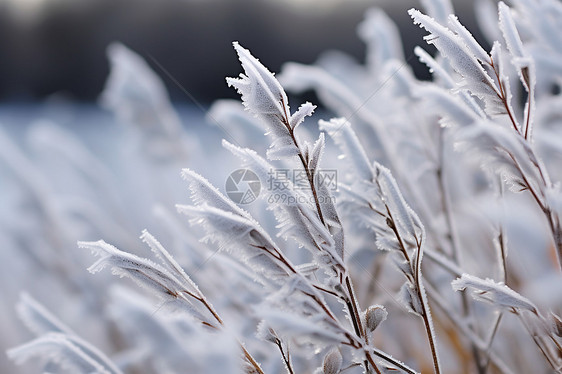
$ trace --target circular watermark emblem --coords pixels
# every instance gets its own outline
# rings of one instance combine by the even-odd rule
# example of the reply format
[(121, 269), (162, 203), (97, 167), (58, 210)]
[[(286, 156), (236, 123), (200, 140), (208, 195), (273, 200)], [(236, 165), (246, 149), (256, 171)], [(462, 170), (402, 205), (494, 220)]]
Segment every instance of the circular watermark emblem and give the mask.
[(238, 169), (231, 173), (226, 180), (225, 185), (225, 189), (228, 196), (231, 200), (238, 204), (249, 204), (256, 200), (261, 190), (261, 183), (257, 175), (252, 170), (246, 169)]

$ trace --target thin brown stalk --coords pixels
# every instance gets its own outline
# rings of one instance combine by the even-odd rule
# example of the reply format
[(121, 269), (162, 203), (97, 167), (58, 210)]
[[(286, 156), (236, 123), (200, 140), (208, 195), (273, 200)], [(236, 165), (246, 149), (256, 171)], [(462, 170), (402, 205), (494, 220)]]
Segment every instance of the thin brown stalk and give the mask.
[[(503, 282), (507, 285), (507, 275), (508, 277), (506, 260), (507, 256), (506, 249), (505, 235), (503, 231), (503, 226), (500, 221), (499, 227), (498, 242), (500, 258), (500, 267), (502, 275)], [(492, 326), (492, 333), (490, 336), (485, 353), (486, 355), (486, 360), (483, 365), (484, 369), (484, 373), (486, 373), (488, 369), (490, 361), (490, 352), (500, 324), (504, 313), (500, 311), (494, 322)], [(503, 196), (503, 186), (500, 180), (500, 195)]]
[[(527, 188), (538, 205), (545, 215), (549, 224), (549, 227), (552, 234), (555, 247), (556, 248), (559, 265), (562, 271), (562, 229), (559, 218), (551, 209), (551, 208), (541, 201), (538, 194), (527, 179), (515, 158), (508, 151), (508, 154), (514, 163), (515, 167), (519, 170), (526, 188)], [(549, 187), (541, 169), (538, 165), (535, 165), (539, 171), (545, 188)]]
[[(463, 319), (453, 310), (448, 306), (447, 302), (443, 300), (435, 287), (428, 281), (426, 285), (426, 289), (428, 294), (435, 306), (437, 306), (455, 327), (471, 342), (482, 352), (486, 351), (487, 344), (469, 328)], [(503, 373), (510, 374), (513, 372), (494, 351), (489, 351), (490, 362)]]
[[(304, 158), (302, 154), (299, 149), (299, 153), (298, 155), (304, 168), (306, 172), (309, 183), (311, 187), (311, 189), (318, 213), (319, 218), (323, 225), (325, 225), (325, 223), (322, 212), (317, 194), (316, 188), (314, 182), (314, 177), (311, 171), (308, 167), (308, 163)], [(290, 134), (293, 138), (296, 143), (296, 140), (293, 135), (293, 133)]]
[[(518, 128), (514, 117), (509, 108), (506, 97), (503, 84), (502, 83), (493, 61), (491, 59), (490, 65), (494, 71), (501, 91), (496, 93), (502, 102), (506, 110), (512, 124), (516, 132), (528, 142), (530, 141), (530, 125), (532, 92), (529, 86), (528, 99), (528, 107), (525, 130), (523, 134), (519, 128)], [(542, 204), (529, 184), (526, 180), (525, 183), (535, 199), (549, 220), (549, 223), (557, 253), (559, 264), (562, 271), (562, 229), (559, 223), (553, 222), (553, 217), (550, 209)], [(536, 167), (540, 173), (546, 186), (546, 181), (544, 178), (542, 169), (537, 164)]]
[[(316, 289), (336, 297), (343, 299), (348, 307), (353, 324), (356, 336), (359, 338), (363, 338), (368, 346), (368, 336), (362, 324), (358, 304), (350, 278), (346, 274), (345, 278), (340, 276), (340, 283), (347, 288), (348, 297), (344, 297), (334, 292), (317, 285), (311, 285)], [(254, 247), (263, 250), (285, 265), (294, 275), (299, 273), (277, 248), (269, 249), (263, 245), (251, 245)], [(332, 320), (338, 322), (338, 320), (328, 307), (317, 295), (309, 293), (303, 291), (304, 294), (313, 299), (315, 303), (319, 305), (325, 314)], [(359, 340), (355, 339), (346, 333), (349, 342), (342, 342), (342, 344), (350, 345), (355, 348), (359, 348), (363, 347), (363, 343)], [(290, 373), (293, 374), (291, 365), (279, 342), (278, 346), (282, 353), (283, 359)], [(381, 373), (376, 364), (373, 367), (377, 374)], [(366, 369), (369, 363), (367, 359), (365, 365)]]
[[(365, 349), (366, 359), (364, 363), (365, 370), (368, 370), (368, 366), (371, 365), (377, 374), (381, 374), (380, 370), (371, 356), (368, 349), (374, 349), (369, 346), (369, 339), (368, 334), (362, 323), (359, 306), (351, 280), (345, 269), (344, 271), (345, 275), (340, 274), (339, 281), (346, 291), (344, 301), (348, 308), (356, 336), (364, 341), (365, 345), (361, 340), (351, 339), (349, 345), (357, 348), (361, 348)], [(327, 226), (323, 216), (314, 181), (314, 176), (301, 150), (294, 132), (289, 123), (288, 113), (285, 112), (281, 121), (287, 129), (295, 146), (298, 150), (298, 156), (304, 169), (307, 174), (307, 177), (315, 203), (318, 216), (323, 225)], [(395, 366), (400, 368), (408, 373), (414, 374), (414, 372), (387, 355), (376, 350), (373, 351), (383, 359)], [(313, 295), (309, 295), (315, 300), (332, 319), (336, 319), (328, 308)], [(436, 359), (435, 347), (433, 344), (434, 362)], [(281, 97), (281, 103), (284, 104), (284, 99)], [(325, 291), (323, 289), (316, 287), (318, 290)], [(333, 291), (328, 293), (333, 295)]]
[[(355, 333), (358, 337), (364, 339), (368, 346), (368, 335), (362, 324), (359, 307), (351, 281), (348, 275), (344, 275), (343, 279), (340, 275), (340, 284), (347, 290), (347, 294), (344, 300), (348, 308)], [(303, 154), (294, 133), (294, 129), (290, 127), (288, 113), (285, 112), (282, 121), (289, 133), (294, 144), (298, 151), (298, 156), (307, 175), (308, 182), (314, 199), (318, 216), (323, 225), (326, 226), (315, 185), (313, 172), (310, 169), (308, 163)], [(381, 373), (374, 361), (367, 358), (364, 364), (366, 370), (370, 363), (377, 374)], [(323, 303), (321, 303), (313, 297), (317, 303), (321, 305), (324, 310), (331, 318), (335, 318), (326, 307)], [(281, 97), (281, 103), (284, 104), (284, 99)]]
[[(455, 276), (460, 277), (465, 272), (454, 263), (447, 258), (443, 256), (439, 253), (437, 253), (427, 248), (424, 252), (425, 256), (429, 258), (433, 262), (444, 270)], [(374, 207), (369, 202), (369, 208), (375, 212), (375, 213), (384, 217), (385, 215)]]
[[(353, 287), (350, 279), (347, 275), (345, 278), (345, 284), (349, 297), (345, 298), (344, 300), (350, 312), (350, 318), (353, 324), (356, 339), (349, 335), (346, 336), (350, 340), (349, 344), (342, 342), (342, 344), (349, 345), (357, 349), (365, 346), (360, 339), (362, 338), (368, 346), (368, 336), (362, 324), (360, 314)], [(333, 320), (337, 321), (336, 317), (331, 312), (315, 295), (307, 294), (308, 296), (312, 297), (315, 302), (320, 305), (324, 312)], [(367, 370), (369, 362), (377, 374), (382, 374), (374, 362), (372, 362), (366, 357), (365, 367)], [(389, 360), (392, 358), (384, 356)]]
[[(257, 245), (249, 244), (254, 247), (262, 250), (273, 256), (277, 260), (287, 267), (288, 270), (293, 274), (300, 274), (287, 258), (284, 256), (280, 250), (274, 247), (270, 251), (266, 246), (262, 245)], [(321, 299), (316, 295), (304, 292), (302, 292), (306, 295), (312, 298), (314, 302), (318, 304), (329, 318), (333, 320), (337, 320), (333, 314)], [(338, 296), (337, 294), (322, 287), (317, 285), (311, 285), (315, 288), (319, 290), (333, 295)]]
[[(417, 292), (419, 297), (422, 309), (422, 316), (427, 335), (431, 350), (435, 373), (438, 374), (441, 372), (437, 353), (436, 340), (431, 324), (429, 312), (429, 305), (426, 305), (426, 301), (422, 291), (421, 262), (421, 255), (418, 254), (417, 258), (416, 273), (415, 275), (416, 279)], [(421, 251), (421, 247), (418, 247), (418, 251)]]
[(557, 251), (557, 255), (558, 259), (561, 269), (562, 269), (562, 230), (559, 217), (549, 209), (545, 213), (548, 219), (551, 232), (552, 232), (554, 244)]
[[(288, 113), (285, 111), (282, 119), (282, 123), (284, 124), (288, 131), (294, 144), (298, 151), (298, 156), (300, 160), (307, 175), (307, 178), (312, 192), (319, 218), (323, 225), (326, 225), (323, 216), (321, 209), (319, 200), (317, 194), (316, 188), (314, 182), (314, 176), (309, 168), (307, 160), (305, 159), (294, 133), (294, 129), (290, 126)], [(283, 97), (281, 97), (281, 101), (283, 108), (287, 108), (286, 107)]]
[[(363, 338), (367, 346), (369, 345), (369, 339), (368, 334), (365, 328), (364, 328), (360, 314), (358, 302), (355, 293), (350, 277), (345, 274), (344, 281), (348, 296), (345, 301), (350, 313), (352, 322), (355, 330), (356, 335)], [(366, 369), (370, 363), (377, 374), (381, 373), (374, 361), (372, 362), (366, 357), (365, 367)]]
[[(414, 280), (416, 288), (416, 292), (421, 304), (422, 310), (421, 316), (423, 320), (430, 347), (435, 373), (438, 374), (441, 372), (438, 358), (436, 343), (436, 339), (431, 325), (429, 307), (425, 302), (425, 298), (422, 292), (421, 261), (422, 258), (421, 253), (422, 250), (421, 245), (421, 240), (420, 242), (416, 236), (416, 242), (418, 254), (414, 268)], [(406, 245), (396, 227), (395, 221), (390, 211), (389, 207), (385, 205), (391, 225), (389, 225), (395, 236), (398, 241), (401, 251), (408, 262), (408, 263), (412, 264), (406, 248)]]
[(342, 296), (339, 294), (335, 292), (318, 285), (315, 284), (312, 286), (320, 291), (321, 291), (334, 297), (342, 299)]
[(369, 363), (374, 369), (376, 373), (377, 374), (381, 374), (381, 372), (378, 368), (376, 364), (373, 359), (368, 352), (365, 352), (366, 358), (366, 359)]
[[(208, 311), (219, 324), (220, 326), (224, 326), (224, 322), (214, 308), (206, 299), (203, 295), (197, 296), (190, 292), (186, 290), (182, 291), (189, 295), (203, 304)], [(244, 354), (245, 360), (255, 369), (258, 374), (265, 374), (258, 363), (253, 357), (247, 350), (241, 342), (238, 343)], [(204, 321), (203, 324), (207, 326), (213, 328), (217, 329), (221, 328)]]
[(363, 350), (365, 354), (366, 361), (373, 367), (377, 374), (381, 372), (371, 355), (371, 353), (378, 357), (384, 361), (400, 369), (409, 374), (416, 374), (416, 372), (406, 366), (384, 352), (377, 349), (371, 346), (364, 340), (360, 337), (356, 335), (354, 336), (350, 334), (345, 336), (350, 340), (347, 342), (341, 342), (342, 345), (346, 345), (358, 350)]
[(384, 353), (374, 348), (370, 347), (371, 351), (366, 351), (366, 356), (369, 361), (369, 363), (375, 367), (376, 367), (375, 364), (374, 360), (371, 355), (372, 352), (372, 354), (381, 358), (392, 365), (409, 374), (417, 374), (417, 373), (401, 363)]
[(205, 298), (203, 298), (200, 300), (207, 309), (208, 309), (211, 314), (217, 321), (220, 325), (222, 325), (224, 324), (222, 320), (212, 306), (207, 302)]
[(459, 251), (460, 252), (457, 233), (452, 211), (451, 204), (448, 193), (446, 183), (443, 176), (445, 172), (444, 152), (443, 139), (445, 129), (441, 127), (440, 132), (439, 166), (437, 172), (439, 191), (441, 198), (441, 202), (443, 213), (446, 219), (447, 231), (448, 229), (451, 248), (451, 256), (454, 262), (458, 265), (460, 265)]
[[(460, 247), (454, 219), (449, 196), (444, 176), (445, 167), (444, 146), (444, 136), (445, 128), (440, 128), (439, 137), (440, 143), (439, 152), (439, 166), (437, 172), (438, 183), (442, 207), (449, 235), (449, 239), (451, 247), (451, 256), (453, 261), (456, 265), (460, 265)], [(474, 331), (474, 324), (472, 319), (471, 306), (466, 291), (461, 291), (460, 295), (461, 299), (463, 316), (467, 319), (469, 327)], [(478, 372), (481, 374), (485, 373), (485, 368), (481, 364), (480, 355), (478, 350), (475, 345), (471, 343), (472, 354), (477, 365)]]
[(494, 322), (491, 335), (488, 342), (486, 350), (486, 360), (483, 365), (484, 369), (484, 373), (486, 373), (488, 369), (490, 362), (490, 352), (492, 348), (493, 343), (503, 316), (503, 312), (499, 312), (499, 313)]
[(345, 286), (347, 290), (348, 296), (348, 300), (346, 300), (347, 306), (352, 317), (353, 326), (357, 336), (362, 337), (366, 337), (365, 331), (362, 325), (361, 320), (360, 314), (358, 308), (357, 303), (352, 285), (349, 276), (345, 276)]
[(313, 294), (307, 293), (303, 291), (304, 294), (312, 298), (322, 309), (327, 316), (331, 319), (335, 321), (337, 321), (337, 319), (327, 306), (318, 296)]
[(503, 232), (503, 228), (500, 224), (500, 231), (498, 235), (499, 246), (500, 248), (501, 264), (502, 276), (503, 282), (507, 284), (507, 279), (508, 275), (507, 270), (507, 266), (506, 257), (507, 259), (505, 240), (505, 235)]
[(548, 363), (556, 372), (560, 373), (560, 369), (555, 363), (559, 359), (550, 357), (549, 352), (547, 348), (543, 346), (542, 342), (538, 336), (534, 333), (520, 313), (515, 313), (519, 318), (525, 328)]
[(258, 374), (265, 374), (258, 363), (246, 349), (242, 343), (239, 343), (239, 344), (243, 351), (245, 359), (246, 359), (251, 366), (255, 369)]
[[(258, 374), (266, 374), (262, 370), (260, 366), (250, 353), (246, 349), (243, 344), (244, 343), (238, 342), (239, 345), (243, 351), (246, 361), (255, 369)], [(202, 303), (215, 319), (221, 326), (225, 326), (222, 320), (218, 314), (211, 305), (204, 297), (195, 298)], [(208, 323), (204, 322), (203, 324), (213, 328), (218, 328), (218, 327)]]
[(285, 364), (287, 370), (289, 374), (295, 374), (291, 363), (290, 356), (288, 349), (286, 354), (284, 349), (283, 349), (281, 340), (277, 339), (276, 339), (275, 343), (279, 350), (281, 354), (283, 360)]
[(517, 125), (515, 118), (510, 109), (508, 104), (503, 83), (500, 78), (499, 74), (494, 63), (493, 59), (490, 59), (490, 63), (489, 63), (493, 70), (495, 74), (498, 84), (500, 92), (495, 91), (497, 96), (501, 100), (508, 115), (515, 131), (520, 135), (522, 135), (520, 130)]

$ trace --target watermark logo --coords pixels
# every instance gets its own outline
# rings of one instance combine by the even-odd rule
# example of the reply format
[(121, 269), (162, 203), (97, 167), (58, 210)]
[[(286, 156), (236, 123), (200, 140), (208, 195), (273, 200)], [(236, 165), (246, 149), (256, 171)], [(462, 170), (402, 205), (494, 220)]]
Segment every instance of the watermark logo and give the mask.
[(318, 188), (322, 187), (323, 188), (333, 192), (337, 190), (337, 170), (333, 169), (321, 169), (317, 170), (313, 173), (302, 169), (290, 170), (292, 169), (277, 169), (269, 171), (268, 175), (268, 189), (274, 192), (278, 192), (290, 189), (290, 185), (295, 190), (310, 190), (310, 183), (309, 178), (312, 175), (314, 185)]
[[(331, 203), (335, 204), (335, 199), (331, 193), (337, 190), (337, 170), (326, 169), (311, 171), (307, 171), (303, 169), (276, 169), (270, 171), (268, 174), (267, 188), (269, 192), (267, 200), (270, 203), (277, 203), (291, 205), (312, 204), (316, 204), (316, 200), (321, 204), (327, 203), (329, 199)], [(311, 178), (316, 190), (316, 196), (304, 191), (311, 191), (310, 182)], [(320, 190), (330, 193), (318, 194)]]
[[(273, 169), (268, 173), (268, 177), (263, 187), (267, 192), (267, 201), (270, 203), (278, 203), (291, 205), (308, 203), (315, 204), (317, 199), (320, 204), (327, 203), (325, 199), (330, 199), (331, 203), (335, 203), (335, 199), (331, 193), (337, 191), (337, 170), (317, 170), (313, 173), (302, 169)], [(255, 201), (258, 197), (262, 189), (262, 185), (258, 176), (251, 169), (238, 169), (231, 173), (228, 177), (225, 184), (225, 189), (228, 196), (231, 200), (238, 204), (249, 204)], [(309, 178), (313, 179), (313, 183), (317, 191), (314, 197), (310, 192), (310, 182)], [(324, 191), (321, 195), (318, 191)]]
[(261, 183), (258, 176), (251, 170), (247, 169), (238, 169), (231, 173), (228, 177), (225, 183), (225, 189), (228, 196), (231, 200), (238, 204), (249, 204), (256, 200), (261, 190)]

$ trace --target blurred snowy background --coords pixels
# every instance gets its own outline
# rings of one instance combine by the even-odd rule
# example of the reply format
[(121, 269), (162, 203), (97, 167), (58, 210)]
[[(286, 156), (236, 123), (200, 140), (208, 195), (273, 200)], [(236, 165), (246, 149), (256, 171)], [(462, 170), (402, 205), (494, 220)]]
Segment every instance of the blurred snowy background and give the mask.
[[(355, 31), (367, 7), (384, 3), (371, 1), (294, 1), (218, 0), (200, 1), (178, 0), (149, 1), (143, 0), (1, 0), (0, 5), (0, 241), (0, 373), (39, 373), (38, 365), (30, 364), (18, 367), (5, 356), (5, 350), (28, 341), (33, 335), (16, 315), (16, 306), (21, 291), (27, 291), (73, 329), (106, 352), (119, 351), (124, 343), (115, 337), (110, 317), (99, 317), (107, 311), (102, 307), (116, 297), (108, 295), (110, 276), (104, 282), (85, 271), (91, 260), (89, 252), (77, 249), (76, 241), (103, 239), (130, 251), (144, 253), (145, 247), (137, 238), (143, 228), (150, 229), (185, 265), (185, 239), (169, 232), (170, 227), (185, 225), (185, 221), (176, 217), (174, 204), (188, 201), (188, 191), (178, 172), (186, 166), (203, 172), (216, 186), (223, 187), (226, 176), (238, 165), (220, 146), (220, 138), (230, 138), (214, 121), (206, 119), (206, 111), (217, 98), (236, 97), (234, 90), (227, 88), (224, 77), (237, 75), (240, 68), (231, 44), (236, 39), (262, 57), (272, 71), (278, 71), (285, 61), (312, 63), (326, 49), (339, 49), (361, 60), (366, 52)], [(143, 57), (161, 79), (175, 108), (150, 108), (144, 118), (132, 118), (121, 106), (134, 110), (152, 100), (167, 100), (163, 91), (152, 95), (140, 87), (140, 104), (118, 102), (100, 107), (100, 95), (111, 71), (106, 49), (113, 41), (119, 41)], [(164, 113), (166, 123), (185, 128), (185, 138), (176, 139), (179, 155), (151, 153), (154, 122), (162, 119), (150, 118), (153, 113)], [(387, 9), (406, 26), (402, 32), (410, 52), (421, 31), (410, 23), (406, 10), (415, 2), (405, 2)], [(202, 252), (201, 259), (191, 257), (186, 263), (203, 262), (208, 254)], [(169, 145), (169, 134), (164, 134), (164, 147)]]
[[(288, 60), (312, 65), (326, 50), (341, 50), (361, 63), (365, 60), (365, 45), (357, 35), (357, 26), (365, 17), (365, 9), (380, 5), (397, 24), (403, 44), (404, 57), (419, 79), (429, 79), (428, 71), (413, 55), (413, 46), (422, 44), (423, 31), (413, 24), (405, 10), (420, 6), (418, 1), (334, 0), (161, 0), (0, 0), (0, 244), (0, 373), (39, 373), (38, 365), (29, 364), (17, 368), (2, 352), (33, 338), (14, 311), (21, 291), (27, 291), (82, 336), (107, 352), (125, 352), (111, 357), (124, 368), (147, 352), (124, 350), (136, 323), (146, 323), (154, 310), (139, 297), (138, 305), (117, 287), (110, 287), (115, 281), (109, 274), (93, 277), (85, 270), (93, 262), (89, 252), (77, 248), (76, 241), (102, 239), (130, 252), (147, 253), (146, 245), (137, 239), (143, 229), (149, 229), (187, 268), (196, 269), (207, 284), (228, 274), (204, 268), (210, 254), (197, 247), (198, 233), (186, 234), (187, 220), (176, 214), (174, 204), (188, 202), (189, 192), (178, 174), (183, 167), (193, 168), (222, 189), (227, 175), (239, 165), (220, 145), (220, 138), (261, 150), (266, 149), (262, 129), (238, 132), (231, 116), (225, 123), (218, 110), (206, 113), (217, 99), (239, 97), (225, 85), (225, 76), (237, 76), (241, 67), (230, 44), (237, 39), (275, 73)], [(480, 40), (472, 2), (457, 1), (454, 8), (462, 23)], [(529, 274), (551, 266), (547, 257), (527, 262)], [(322, 104), (309, 90), (297, 98), (296, 103), (307, 100)], [(168, 368), (157, 362), (152, 369), (163, 374)], [(536, 225), (531, 228), (547, 237), (544, 226)], [(130, 320), (122, 326), (123, 315), (139, 317)], [(212, 295), (219, 308), (221, 304), (220, 295)], [(248, 119), (240, 119), (242, 125), (248, 125)], [(126, 48), (137, 53), (145, 62)]]
[[(210, 102), (220, 97), (234, 97), (234, 92), (226, 88), (223, 77), (238, 72), (237, 61), (232, 54), (230, 43), (235, 40), (242, 42), (257, 55), (266, 57), (271, 71), (279, 71), (282, 63), (289, 61), (312, 63), (323, 52), (329, 49), (337, 49), (360, 59), (364, 57), (364, 46), (355, 34), (356, 27), (363, 18), (365, 9), (372, 6), (380, 6), (399, 24), (405, 50), (409, 56), (423, 32), (412, 24), (405, 10), (420, 4), (412, 0), (395, 1), (381, 0), (232, 0), (186, 1), (171, 0), (155, 1), (141, 0), (0, 0), (0, 97), (3, 101), (40, 100), (55, 94), (73, 100), (94, 101), (101, 90), (109, 69), (105, 56), (105, 49), (110, 42), (118, 40), (145, 57), (152, 56), (200, 101)], [(470, 29), (474, 29), (474, 16), (471, 2), (457, 2), (457, 11), (463, 23)], [(165, 78), (173, 100), (186, 103), (186, 96)], [(418, 67), (417, 73), (428, 78), (428, 72), (414, 59), (410, 62)]]

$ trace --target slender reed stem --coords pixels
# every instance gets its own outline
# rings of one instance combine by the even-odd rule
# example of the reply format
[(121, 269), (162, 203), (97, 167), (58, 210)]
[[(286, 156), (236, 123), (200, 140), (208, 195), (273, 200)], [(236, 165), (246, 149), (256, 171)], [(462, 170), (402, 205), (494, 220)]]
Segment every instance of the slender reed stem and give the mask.
[[(345, 269), (344, 274), (340, 279), (341, 284), (347, 292), (347, 294), (344, 300), (348, 308), (355, 333), (358, 337), (363, 339), (368, 346), (368, 335), (362, 324), (359, 306), (351, 280)], [(328, 228), (323, 216), (323, 215), (314, 180), (314, 175), (312, 170), (310, 170), (308, 162), (304, 156), (294, 133), (294, 129), (290, 126), (288, 114), (285, 111), (282, 121), (289, 133), (294, 144), (298, 151), (298, 156), (307, 175), (308, 182), (314, 199), (318, 216), (323, 225)], [(371, 365), (377, 374), (381, 373), (374, 361), (367, 357), (364, 365), (366, 370), (368, 370), (369, 363)], [(281, 97), (281, 103), (284, 104), (284, 99)], [(332, 317), (331, 313), (327, 313)]]
[(498, 330), (503, 316), (503, 312), (499, 312), (499, 313), (496, 318), (493, 325), (492, 332), (488, 341), (487, 347), (486, 350), (486, 360), (483, 365), (484, 369), (484, 373), (486, 373), (489, 366), (490, 360), (490, 352), (492, 348), (493, 342)]
[(290, 356), (288, 349), (287, 348), (287, 354), (283, 348), (281, 340), (277, 339), (276, 339), (275, 343), (279, 350), (281, 354), (283, 360), (285, 364), (287, 370), (289, 374), (295, 374), (291, 363)]
[[(445, 172), (444, 139), (445, 128), (440, 128), (439, 135), (439, 167), (437, 171), (437, 176), (441, 199), (442, 207), (446, 221), (451, 247), (451, 256), (454, 263), (460, 266), (460, 245), (452, 210), (451, 203), (444, 176)], [(475, 329), (471, 311), (471, 304), (465, 291), (461, 291), (460, 295), (461, 299), (463, 316), (467, 319), (469, 327), (473, 330)], [(472, 354), (477, 365), (478, 372), (482, 374), (486, 371), (481, 364), (480, 355), (478, 350), (472, 342), (471, 344)]]
[(403, 255), (412, 268), (415, 282), (416, 292), (421, 304), (421, 316), (423, 320), (426, 331), (434, 365), (434, 370), (436, 374), (440, 374), (441, 373), (436, 344), (436, 338), (434, 334), (429, 308), (427, 301), (423, 292), (423, 285), (421, 273), (421, 262), (423, 250), (421, 245), (422, 241), (416, 237), (417, 253), (415, 265), (414, 263), (413, 265), (407, 250), (406, 245), (397, 229), (395, 222), (389, 207), (385, 203), (386, 210), (391, 224), (390, 227), (394, 234), (397, 240)]
[[(206, 299), (202, 293), (198, 296), (192, 295), (190, 292), (186, 291), (184, 292), (191, 295), (197, 300), (202, 303), (205, 307), (211, 314), (215, 320), (219, 323), (220, 326), (224, 326), (224, 322), (211, 304)], [(243, 350), (244, 356), (247, 362), (255, 369), (257, 374), (266, 374), (262, 370), (259, 364), (247, 350), (244, 346), (242, 342), (239, 341), (238, 343), (242, 350)], [(219, 328), (219, 327), (203, 322), (210, 327)]]
[[(446, 301), (442, 299), (438, 291), (430, 282), (426, 282), (426, 289), (435, 306), (437, 306), (450, 321), (470, 342), (475, 344), (478, 349), (484, 353), (487, 349), (487, 344), (469, 328), (463, 319), (453, 310), (449, 307)], [(514, 373), (500, 357), (494, 351), (489, 351), (490, 362), (504, 374), (512, 374)]]
[[(528, 110), (524, 134), (518, 127), (515, 119), (509, 107), (503, 85), (493, 61), (491, 59), (490, 65), (494, 71), (501, 91), (496, 93), (502, 102), (506, 110), (512, 124), (515, 130), (526, 142), (530, 143), (531, 137), (530, 128), (531, 106), (531, 98), (533, 94), (531, 89), (529, 86), (528, 99)], [(529, 183), (525, 179), (525, 175), (522, 173), (526, 185), (536, 201), (548, 218), (550, 227), (557, 252), (558, 262), (562, 271), (562, 229), (559, 220), (554, 217), (550, 208), (541, 202)], [(545, 187), (550, 187), (544, 177), (543, 171), (540, 166), (535, 164), (542, 177), (542, 181)], [(519, 168), (514, 158), (512, 157), (513, 160), (518, 168)]]
[(239, 344), (243, 351), (244, 355), (245, 358), (256, 371), (256, 373), (261, 374), (265, 374), (258, 363), (246, 349), (243, 344), (239, 342)]
[[(420, 269), (418, 268), (416, 275), (417, 290), (421, 305), (422, 309), (422, 316), (428, 339), (430, 345), (434, 368), (436, 374), (440, 374), (441, 373), (436, 344), (436, 338), (434, 333), (429, 310), (429, 305), (427, 305), (427, 301), (423, 292), (423, 288)], [(419, 261), (421, 261), (421, 256), (418, 255)], [(421, 266), (421, 263), (418, 263), (418, 266)]]
[(528, 94), (527, 111), (527, 115), (525, 128), (524, 137), (525, 139), (530, 141), (531, 137), (530, 126), (530, 122), (532, 107), (532, 102), (533, 90), (529, 86)]
[(500, 76), (494, 63), (493, 59), (490, 59), (489, 65), (490, 65), (494, 72), (497, 80), (500, 92), (495, 91), (498, 97), (501, 101), (508, 115), (514, 129), (519, 135), (522, 135), (514, 116), (510, 109), (505, 90), (503, 83), (500, 78)]
[[(356, 335), (363, 338), (367, 346), (369, 345), (369, 339), (368, 334), (366, 330), (363, 325), (359, 309), (359, 306), (351, 280), (351, 279), (347, 273), (344, 277), (345, 281), (344, 280), (345, 285), (348, 295), (346, 303), (351, 315), (351, 319), (355, 330)], [(377, 365), (366, 357), (365, 367), (367, 369), (369, 362), (377, 374), (381, 373)]]
[(547, 362), (552, 368), (554, 370), (558, 373), (561, 373), (560, 368), (556, 363), (560, 359), (550, 357), (548, 347), (544, 347), (540, 337), (535, 334), (532, 329), (528, 324), (525, 319), (520, 313), (516, 313), (523, 325), (537, 346)]
[[(294, 131), (289, 122), (289, 118), (288, 113), (285, 112), (283, 117), (282, 122), (287, 129), (295, 146), (298, 150), (298, 156), (305, 171), (306, 172), (308, 181), (312, 192), (319, 218), (323, 225), (326, 225), (323, 216), (314, 181), (314, 177), (309, 167), (308, 162), (305, 158), (295, 136)], [(283, 108), (287, 108), (286, 107), (283, 97), (281, 97), (281, 101)]]
[[(372, 354), (381, 358), (386, 361), (392, 365), (409, 374), (417, 374), (416, 372), (402, 363), (396, 360), (384, 353), (380, 351), (375, 348), (369, 348), (372, 350)], [(366, 351), (366, 356), (369, 361), (369, 363), (375, 367), (376, 367), (373, 359), (371, 355), (370, 356), (371, 351)]]

